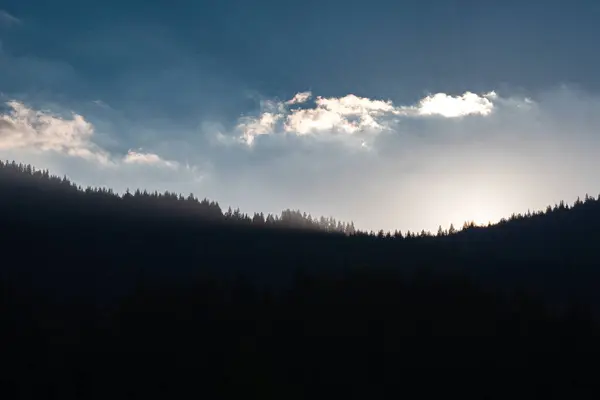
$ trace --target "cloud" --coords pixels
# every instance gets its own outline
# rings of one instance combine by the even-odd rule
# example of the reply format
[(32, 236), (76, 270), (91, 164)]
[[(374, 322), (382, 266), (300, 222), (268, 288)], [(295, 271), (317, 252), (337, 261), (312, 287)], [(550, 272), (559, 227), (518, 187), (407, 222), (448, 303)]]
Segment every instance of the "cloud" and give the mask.
[(94, 127), (80, 115), (74, 113), (68, 118), (64, 118), (45, 111), (36, 111), (17, 101), (8, 101), (7, 105), (10, 109), (9, 113), (0, 114), (0, 149), (7, 150), (25, 148), (30, 150), (43, 152), (50, 151), (61, 153), (71, 156), (83, 158), (106, 164), (110, 162), (108, 153), (97, 146), (91, 141), (94, 131)]
[(129, 150), (125, 156), (121, 157), (113, 155), (93, 142), (94, 133), (94, 126), (79, 114), (72, 113), (67, 117), (54, 114), (49, 111), (35, 110), (18, 101), (10, 101), (6, 103), (8, 111), (0, 114), (0, 151), (12, 151), (25, 150), (35, 153), (53, 152), (65, 156), (79, 158), (97, 163), (104, 166), (117, 166), (121, 164), (134, 164), (160, 166), (175, 169), (180, 166), (177, 162), (165, 160), (156, 154), (140, 152)]
[(312, 93), (309, 91), (305, 92), (300, 92), (296, 94), (293, 98), (285, 102), (287, 105), (291, 105), (304, 103), (308, 101), (312, 96)]
[(249, 145), (249, 146), (253, 144), (254, 140), (257, 136), (270, 134), (274, 132), (274, 129), (281, 116), (272, 112), (264, 112), (257, 118), (248, 117), (242, 118), (237, 127), (238, 130), (242, 132), (240, 139)]
[(6, 11), (0, 9), (0, 27), (10, 27), (12, 26), (21, 24), (21, 20), (12, 15)]
[[(257, 117), (243, 117), (237, 127), (240, 132), (240, 141), (252, 146), (257, 136), (276, 134), (311, 135), (330, 139), (341, 135), (346, 137), (357, 134), (372, 135), (388, 130), (402, 118), (425, 118), (435, 116), (446, 118), (457, 118), (475, 115), (484, 116), (490, 115), (495, 107), (493, 102), (497, 97), (495, 91), (480, 95), (470, 92), (457, 96), (452, 96), (442, 93), (427, 96), (415, 105), (407, 106), (396, 106), (389, 100), (370, 99), (352, 94), (337, 98), (317, 97), (312, 108), (291, 109), (287, 106), (304, 103), (312, 96), (312, 92), (302, 92), (296, 94), (292, 99), (284, 102), (266, 102), (267, 107)], [(359, 141), (351, 141), (364, 147), (372, 138), (368, 136)]]
[(461, 96), (452, 97), (444, 93), (440, 93), (428, 96), (420, 101), (416, 109), (419, 115), (426, 116), (437, 115), (448, 118), (453, 118), (471, 115), (488, 115), (493, 111), (494, 105), (490, 99), (494, 99), (498, 97), (494, 91), (480, 96), (474, 93), (467, 92)]
[(164, 160), (156, 154), (150, 153), (143, 153), (129, 150), (123, 159), (123, 163), (128, 164), (154, 165), (164, 166), (170, 168), (178, 168), (178, 163), (171, 161)]
[(352, 134), (359, 131), (374, 130), (382, 130), (383, 126), (375, 120), (394, 110), (393, 105), (389, 102), (358, 97), (354, 95), (348, 95), (341, 98), (324, 98), (320, 97), (315, 101), (316, 107), (312, 109), (295, 110), (288, 114), (284, 128), (286, 132), (302, 135), (326, 131)]

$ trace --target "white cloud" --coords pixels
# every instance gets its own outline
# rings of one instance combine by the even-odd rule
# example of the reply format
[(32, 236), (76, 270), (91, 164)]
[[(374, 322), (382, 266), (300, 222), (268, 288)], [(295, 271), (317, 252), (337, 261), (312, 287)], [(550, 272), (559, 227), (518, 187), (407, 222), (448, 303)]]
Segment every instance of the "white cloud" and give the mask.
[[(408, 106), (395, 106), (391, 101), (365, 98), (351, 94), (337, 98), (329, 98), (317, 97), (312, 108), (289, 109), (289, 105), (304, 103), (312, 96), (312, 92), (302, 92), (297, 94), (290, 100), (278, 103), (266, 102), (261, 113), (258, 117), (243, 117), (237, 126), (241, 132), (240, 141), (249, 145), (253, 144), (257, 136), (281, 133), (299, 135), (317, 135), (321, 138), (336, 137), (340, 134), (347, 136), (358, 134), (372, 135), (386, 130), (400, 118), (423, 118), (434, 116), (453, 118), (475, 115), (489, 116), (495, 107), (493, 101), (499, 96), (494, 92), (478, 95), (469, 91), (459, 96), (451, 96), (443, 93), (427, 96), (416, 105)], [(369, 147), (367, 142), (373, 138), (367, 137), (359, 141), (354, 140), (350, 143), (358, 143), (363, 147)]]
[(286, 132), (293, 132), (302, 135), (317, 131), (329, 131), (338, 130), (345, 131), (350, 133), (354, 131), (356, 127), (344, 120), (342, 116), (329, 110), (321, 108), (314, 109), (299, 110), (290, 114), (287, 116), (284, 128)]
[(290, 100), (286, 102), (285, 103), (289, 105), (305, 103), (307, 101), (311, 98), (312, 94), (310, 91), (306, 91), (308, 92), (302, 92), (298, 93)]
[(133, 150), (129, 150), (127, 154), (123, 159), (123, 163), (128, 164), (154, 165), (160, 165), (165, 166), (171, 168), (178, 168), (178, 163), (171, 161), (163, 160), (158, 154), (137, 152)]
[(106, 166), (117, 166), (121, 164), (135, 164), (161, 166), (175, 169), (179, 166), (177, 162), (165, 160), (156, 154), (139, 152), (131, 150), (122, 158), (113, 156), (107, 151), (93, 142), (94, 126), (81, 115), (72, 113), (70, 117), (63, 117), (47, 111), (33, 110), (19, 101), (8, 101), (9, 111), (0, 115), (0, 151), (11, 152), (22, 150), (35, 153), (44, 153), (49, 152), (90, 161)]
[(321, 98), (320, 96), (316, 102), (318, 106), (332, 111), (341, 115), (361, 115), (368, 112), (379, 113), (390, 112), (394, 110), (394, 107), (391, 101), (373, 100), (356, 96), (352, 94), (339, 98)]
[(359, 131), (384, 129), (375, 119), (391, 112), (394, 108), (391, 102), (358, 97), (354, 95), (348, 95), (341, 98), (317, 98), (315, 108), (311, 109), (295, 110), (287, 115), (285, 126), (285, 131), (302, 135), (322, 131), (328, 131), (352, 134)]
[(17, 101), (8, 101), (7, 106), (11, 109), (8, 113), (0, 114), (0, 150), (6, 150), (27, 148), (26, 149), (40, 152), (51, 151), (95, 161), (102, 163), (109, 163), (110, 161), (108, 153), (94, 144), (91, 140), (94, 133), (94, 127), (80, 115), (73, 113), (70, 118), (64, 118), (45, 111), (36, 111)]
[(265, 112), (257, 118), (248, 117), (241, 120), (241, 121), (236, 128), (242, 132), (241, 140), (249, 145), (252, 145), (256, 136), (265, 135), (273, 133), (277, 122), (281, 117), (280, 115), (269, 112)]
[(494, 105), (490, 99), (498, 98), (495, 92), (491, 92), (482, 96), (476, 94), (471, 92), (467, 92), (461, 96), (452, 97), (444, 93), (440, 93), (428, 96), (420, 101), (416, 109), (419, 115), (426, 116), (437, 115), (448, 118), (453, 118), (471, 115), (488, 115), (492, 112)]
[(6, 11), (4, 10), (0, 10), (0, 27), (4, 26), (5, 27), (9, 27), (15, 25), (21, 24), (21, 20), (12, 15)]

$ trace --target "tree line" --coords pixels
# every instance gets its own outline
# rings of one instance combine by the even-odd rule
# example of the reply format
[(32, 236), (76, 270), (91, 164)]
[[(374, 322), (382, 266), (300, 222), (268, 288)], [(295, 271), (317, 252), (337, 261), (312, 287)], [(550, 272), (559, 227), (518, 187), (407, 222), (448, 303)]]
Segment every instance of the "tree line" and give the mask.
[[(36, 169), (33, 165), (0, 160), (0, 173), (6, 179), (10, 177), (21, 180), (28, 180), (32, 183), (47, 185), (72, 193), (84, 194), (88, 197), (151, 207), (166, 208), (173, 212), (182, 211), (203, 219), (254, 225), (306, 229), (350, 235), (359, 235), (390, 239), (444, 237), (458, 232), (482, 227), (471, 221), (465, 221), (461, 227), (457, 228), (452, 224), (446, 229), (440, 225), (436, 233), (424, 230), (412, 232), (408, 230), (403, 233), (399, 228), (393, 231), (366, 231), (355, 228), (354, 222), (345, 222), (337, 220), (333, 217), (315, 217), (299, 210), (284, 209), (279, 215), (270, 213), (255, 212), (251, 215), (230, 206), (224, 211), (218, 202), (206, 198), (200, 199), (191, 193), (185, 197), (182, 193), (150, 191), (139, 188), (132, 192), (128, 189), (121, 195), (106, 187), (83, 187), (71, 181), (65, 176), (60, 177), (52, 174), (46, 169)], [(595, 207), (600, 201), (600, 194), (596, 197), (586, 194), (582, 200), (579, 196), (571, 206), (563, 200), (553, 206), (549, 205), (543, 210), (529, 210), (525, 213), (514, 213), (495, 224), (501, 226), (515, 221), (534, 220), (544, 216), (561, 214), (569, 210), (584, 207)], [(491, 221), (485, 227), (492, 227)]]

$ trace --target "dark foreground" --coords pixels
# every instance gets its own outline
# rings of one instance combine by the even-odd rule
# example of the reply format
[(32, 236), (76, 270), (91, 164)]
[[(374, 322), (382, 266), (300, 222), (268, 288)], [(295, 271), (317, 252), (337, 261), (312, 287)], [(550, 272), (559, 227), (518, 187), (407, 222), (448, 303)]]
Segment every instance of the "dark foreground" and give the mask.
[[(83, 302), (52, 303), (52, 299), (11, 296), (4, 302), (2, 347), (5, 387), (29, 398), (144, 398), (164, 393), (164, 397), (189, 393), (222, 397), (236, 394), (272, 398), (308, 398), (330, 389), (334, 396), (379, 395), (391, 390), (395, 393), (473, 393), (479, 398), (496, 398), (516, 390), (546, 390), (567, 383), (573, 372), (595, 367), (599, 354), (598, 331), (586, 317), (568, 309), (559, 314), (549, 312), (521, 295), (503, 298), (486, 295), (463, 281), (446, 279), (442, 283), (420, 277), (408, 284), (388, 277), (358, 275), (336, 280), (298, 278), (293, 288), (276, 294), (256, 291), (242, 282), (229, 286), (207, 281), (195, 287), (143, 289), (117, 303), (100, 307)], [(427, 380), (417, 386), (414, 374)]]
[(571, 208), (561, 205), (534, 215), (513, 217), (510, 221), (488, 228), (468, 228), (460, 233), (373, 235), (353, 231), (353, 225), (311, 221), (298, 213), (268, 219), (223, 213), (216, 203), (140, 194), (122, 198), (105, 191), (79, 190), (68, 182), (20, 166), (0, 165), (0, 362), (2, 398), (67, 399), (199, 398), (254, 397), (262, 398), (359, 397), (376, 398), (392, 395), (424, 399), (436, 395), (481, 398), (592, 398), (593, 371), (597, 369), (600, 352), (599, 325), (600, 200), (587, 199)]

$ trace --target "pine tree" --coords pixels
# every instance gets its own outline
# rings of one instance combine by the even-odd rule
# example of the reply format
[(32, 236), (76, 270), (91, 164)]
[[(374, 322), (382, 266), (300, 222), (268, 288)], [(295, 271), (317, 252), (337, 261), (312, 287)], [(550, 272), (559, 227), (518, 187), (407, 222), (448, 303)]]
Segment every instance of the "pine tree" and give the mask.
[(455, 229), (453, 224), (451, 222), (450, 228), (449, 226), (448, 234), (451, 235), (456, 233), (456, 229)]
[(441, 224), (438, 228), (437, 235), (437, 237), (441, 237), (444, 236), (444, 232), (441, 226)]

